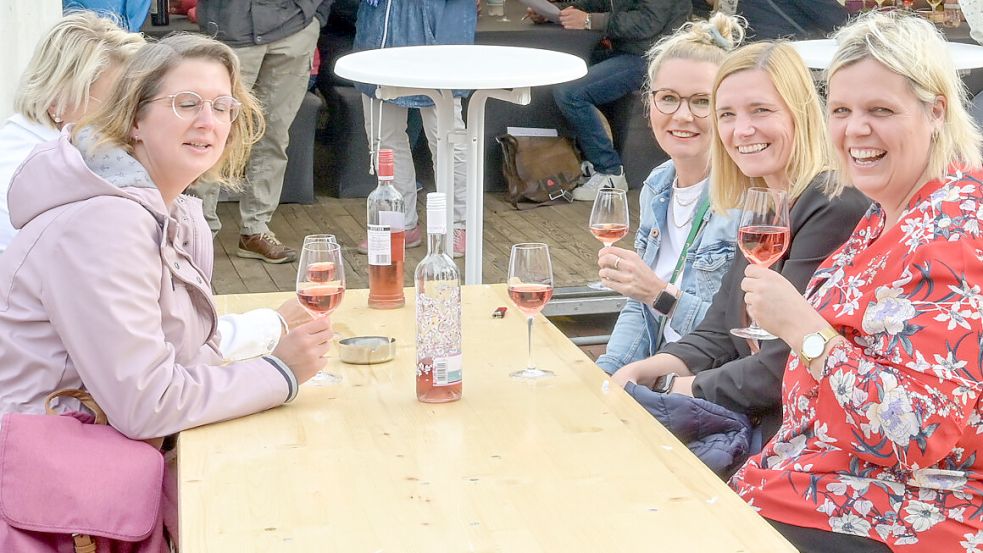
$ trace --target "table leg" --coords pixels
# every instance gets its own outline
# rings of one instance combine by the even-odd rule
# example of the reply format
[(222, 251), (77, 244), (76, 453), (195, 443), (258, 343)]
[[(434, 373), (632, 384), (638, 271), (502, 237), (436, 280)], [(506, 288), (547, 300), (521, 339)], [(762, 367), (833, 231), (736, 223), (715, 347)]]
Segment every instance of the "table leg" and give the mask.
[[(468, 102), (465, 137), (454, 129), (454, 100), (452, 91), (383, 86), (376, 91), (379, 98), (385, 100), (412, 95), (424, 95), (434, 100), (438, 127), (437, 164), (435, 171), (437, 190), (444, 193), (447, 199), (447, 221), (449, 230), (453, 227), (454, 187), (453, 145), (462, 140), (467, 141), (467, 209), (466, 213), (467, 249), (465, 264), (465, 284), (478, 284), (482, 283), (483, 211), (484, 108), (488, 97), (527, 106), (531, 100), (530, 87), (524, 87), (508, 90), (477, 90), (471, 96)], [(446, 250), (450, 256), (453, 246), (453, 232), (448, 232)]]

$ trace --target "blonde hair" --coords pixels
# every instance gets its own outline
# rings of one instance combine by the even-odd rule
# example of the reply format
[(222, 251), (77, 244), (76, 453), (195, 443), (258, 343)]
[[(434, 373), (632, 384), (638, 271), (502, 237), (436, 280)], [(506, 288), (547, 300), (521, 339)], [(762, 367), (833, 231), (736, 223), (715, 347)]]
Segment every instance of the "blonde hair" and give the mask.
[[(661, 39), (647, 51), (646, 56), (648, 63), (647, 76), (643, 91), (646, 97), (652, 90), (652, 84), (664, 62), (674, 59), (679, 59), (712, 63), (720, 66), (729, 52), (741, 44), (745, 35), (745, 23), (741, 18), (717, 12), (707, 21), (696, 21), (685, 23), (674, 33)], [(646, 107), (650, 104), (646, 101)]]
[[(725, 149), (719, 135), (716, 110), (718, 89), (722, 81), (735, 73), (752, 70), (762, 70), (767, 74), (779, 95), (789, 109), (794, 127), (792, 151), (785, 169), (789, 183), (788, 192), (790, 200), (798, 198), (819, 174), (829, 169), (830, 157), (829, 141), (821, 104), (810, 74), (797, 52), (785, 42), (758, 42), (736, 49), (722, 64), (714, 82), (711, 98), (714, 134), (711, 150), (711, 172), (710, 195), (715, 210), (720, 211), (739, 207), (743, 193), (747, 188), (766, 185), (760, 179), (745, 176)], [(828, 179), (822, 186), (822, 191), (829, 197), (835, 197), (843, 188), (835, 179)]]
[(838, 46), (826, 74), (827, 88), (830, 79), (838, 70), (867, 58), (873, 59), (892, 71), (906, 78), (914, 95), (925, 104), (926, 113), (930, 111), (937, 97), (942, 96), (946, 101), (943, 123), (931, 142), (926, 174), (930, 178), (943, 178), (950, 165), (961, 165), (966, 168), (981, 167), (981, 145), (983, 138), (975, 121), (966, 110), (968, 95), (956, 70), (942, 34), (930, 23), (919, 17), (871, 12), (840, 29), (834, 36)]
[(113, 95), (94, 113), (87, 116), (74, 127), (72, 137), (74, 142), (82, 128), (92, 126), (99, 137), (94, 147), (110, 145), (120, 148), (132, 154), (134, 141), (131, 134), (134, 125), (153, 98), (159, 94), (161, 85), (169, 72), (183, 61), (192, 59), (213, 61), (222, 64), (229, 73), (232, 94), (241, 104), (240, 113), (233, 123), (222, 155), (216, 165), (202, 176), (209, 181), (234, 186), (239, 183), (252, 146), (263, 135), (265, 123), (260, 105), (242, 81), (239, 60), (231, 48), (217, 41), (198, 34), (180, 33), (170, 35), (156, 43), (149, 43), (133, 57), (123, 71)]
[(125, 63), (145, 42), (142, 35), (128, 32), (122, 29), (111, 20), (89, 11), (78, 11), (65, 16), (55, 24), (37, 46), (27, 68), (23, 74), (14, 102), (14, 109), (30, 121), (52, 128), (57, 128), (49, 113), (52, 108), (57, 115), (75, 108), (87, 105), (90, 95), (90, 87), (107, 68)]

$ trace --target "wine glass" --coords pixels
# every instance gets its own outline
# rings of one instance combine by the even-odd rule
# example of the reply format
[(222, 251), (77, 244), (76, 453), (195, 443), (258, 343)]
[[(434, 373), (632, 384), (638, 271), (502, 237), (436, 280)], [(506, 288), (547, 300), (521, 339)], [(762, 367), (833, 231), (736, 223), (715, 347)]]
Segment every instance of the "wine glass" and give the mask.
[(532, 348), (531, 343), (533, 319), (553, 295), (553, 276), (548, 245), (540, 243), (523, 243), (512, 246), (510, 258), (508, 277), (508, 292), (511, 299), (518, 309), (527, 316), (528, 340), (528, 357), (527, 368), (513, 372), (510, 377), (533, 380), (555, 376), (553, 372), (535, 367), (532, 360)]
[[(748, 189), (745, 193), (738, 234), (738, 244), (742, 252), (749, 262), (767, 268), (783, 256), (789, 245), (790, 237), (788, 198), (786, 191), (755, 187)], [(777, 338), (759, 327), (753, 319), (747, 328), (731, 329), (731, 333), (740, 337), (757, 340), (769, 340)]]
[(931, 6), (932, 10), (933, 18), (933, 23), (935, 20), (935, 14), (938, 10), (938, 8), (943, 2), (943, 0), (927, 0), (928, 4)]
[[(325, 237), (319, 239), (315, 238), (305, 240), (298, 263), (296, 290), (299, 302), (313, 317), (323, 317), (328, 315), (340, 305), (345, 291), (345, 276), (341, 246), (334, 242), (333, 236), (330, 240)], [(309, 381), (314, 385), (334, 384), (341, 381), (341, 376), (321, 370)]]
[[(605, 188), (598, 191), (594, 201), (589, 223), (590, 232), (607, 247), (622, 239), (627, 233), (629, 229), (629, 214), (626, 190), (611, 188)], [(592, 289), (610, 291), (610, 289), (601, 282), (592, 282), (587, 285)]]

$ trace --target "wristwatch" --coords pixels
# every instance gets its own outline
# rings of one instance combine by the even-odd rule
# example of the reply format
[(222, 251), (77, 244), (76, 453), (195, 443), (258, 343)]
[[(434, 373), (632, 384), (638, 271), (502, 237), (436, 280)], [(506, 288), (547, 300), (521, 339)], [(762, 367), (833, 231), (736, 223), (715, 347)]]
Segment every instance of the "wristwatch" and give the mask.
[(839, 335), (832, 326), (827, 325), (826, 327), (817, 332), (808, 334), (803, 338), (801, 347), (798, 354), (801, 359), (806, 365), (810, 364), (813, 360), (823, 355), (829, 342)]
[(675, 380), (678, 375), (675, 373), (669, 373), (658, 378), (652, 388), (653, 391), (660, 393), (669, 393), (672, 389)]
[(666, 316), (670, 316), (675, 307), (679, 297), (680, 291), (678, 287), (671, 283), (668, 283), (652, 303), (652, 308), (656, 311)]
[(585, 18), (584, 27), (585, 30), (591, 30), (592, 24), (591, 17), (592, 16), (588, 13)]

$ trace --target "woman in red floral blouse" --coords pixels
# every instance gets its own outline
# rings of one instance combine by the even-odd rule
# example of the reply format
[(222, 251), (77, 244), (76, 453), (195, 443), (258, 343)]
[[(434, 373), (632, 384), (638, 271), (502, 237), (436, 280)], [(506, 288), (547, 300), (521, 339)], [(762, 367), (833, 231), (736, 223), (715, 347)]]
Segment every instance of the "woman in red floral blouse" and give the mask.
[(743, 283), (750, 316), (792, 347), (783, 382), (783, 422), (775, 438), (731, 479), (732, 486), (803, 551), (886, 551), (983, 552), (983, 439), (983, 412), (981, 408), (983, 312), (983, 191), (979, 132), (964, 108), (964, 93), (942, 37), (931, 24), (911, 16), (870, 14), (837, 32), (838, 48), (828, 72), (828, 124), (842, 175), (876, 202), (845, 245), (819, 266), (803, 298), (779, 273), (749, 265)]

